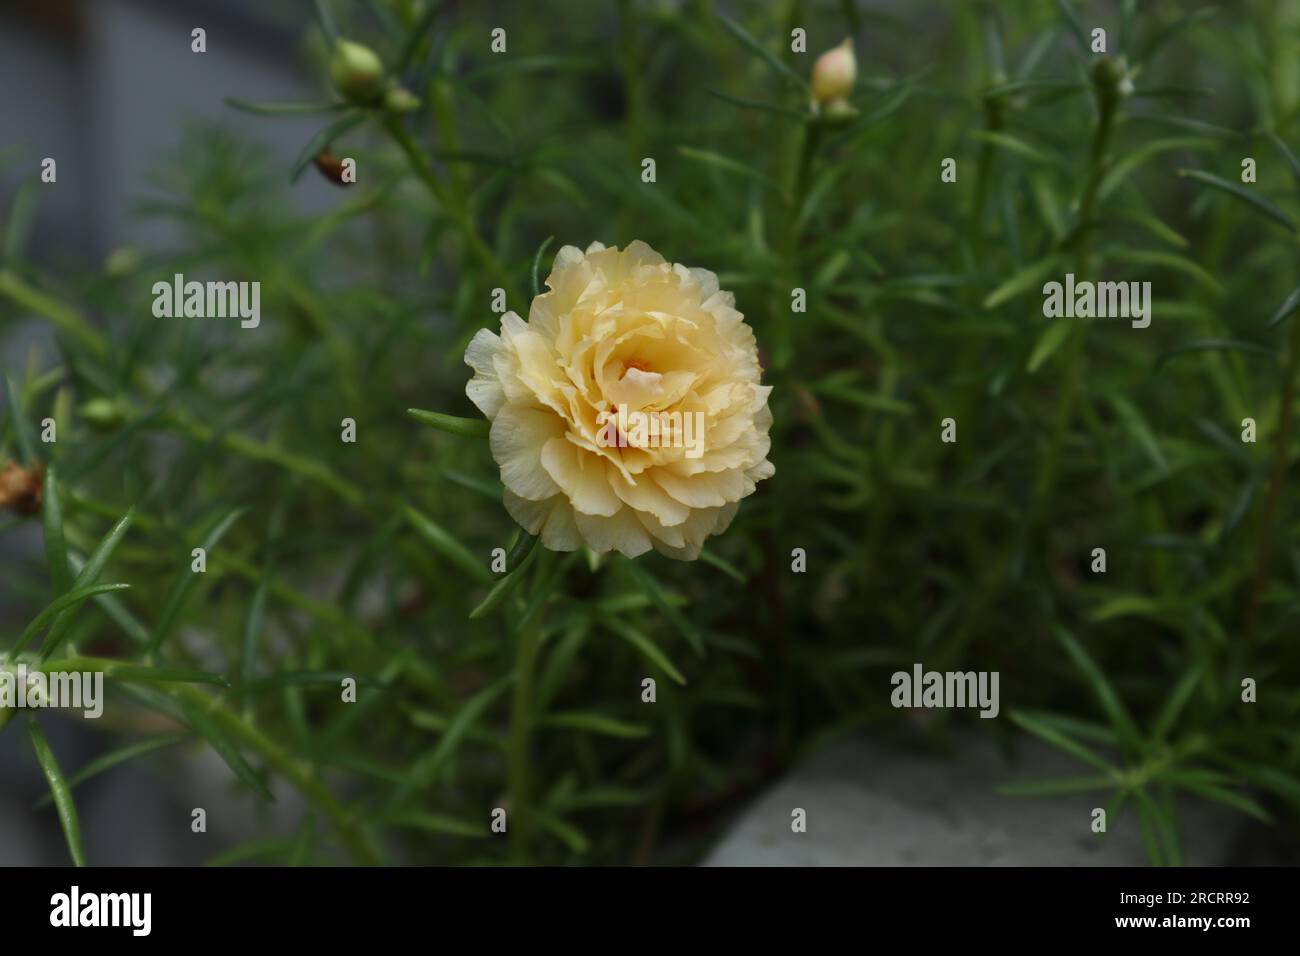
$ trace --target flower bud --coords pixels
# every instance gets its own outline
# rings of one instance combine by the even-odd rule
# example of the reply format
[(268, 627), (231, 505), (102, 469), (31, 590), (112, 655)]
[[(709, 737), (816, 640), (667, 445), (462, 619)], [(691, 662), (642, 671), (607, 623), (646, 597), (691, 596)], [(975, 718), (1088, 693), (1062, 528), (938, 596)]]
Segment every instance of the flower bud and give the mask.
[(392, 113), (408, 113), (419, 109), (421, 105), (421, 100), (403, 86), (394, 84), (385, 92), (384, 103), (385, 110)]
[(856, 61), (851, 38), (846, 38), (841, 44), (822, 54), (814, 65), (811, 79), (812, 93), (815, 102), (823, 106), (845, 100), (852, 92), (856, 78)]
[(378, 56), (369, 48), (348, 40), (340, 40), (336, 43), (329, 65), (330, 78), (342, 97), (356, 103), (373, 103), (383, 95), (385, 84), (385, 70)]
[(1123, 57), (1115, 58), (1107, 56), (1099, 59), (1093, 69), (1093, 77), (1094, 83), (1102, 96), (1113, 98), (1131, 95), (1134, 91), (1133, 74)]
[(104, 273), (111, 278), (120, 278), (131, 274), (139, 269), (141, 261), (140, 256), (137, 250), (131, 247), (119, 247), (108, 256), (104, 264)]
[(125, 416), (123, 410), (111, 399), (102, 396), (93, 398), (85, 402), (79, 410), (81, 418), (93, 427), (100, 429), (110, 429), (123, 423)]
[(29, 469), (11, 461), (0, 472), (0, 509), (8, 509), (22, 515), (34, 515), (40, 511), (42, 498), (43, 480), (42, 469), (38, 466)]
[(342, 159), (327, 149), (317, 154), (314, 160), (316, 167), (327, 180), (336, 185), (345, 186), (352, 185), (343, 179), (344, 167)]
[(857, 109), (846, 99), (841, 98), (829, 101), (821, 110), (815, 121), (823, 126), (831, 128), (841, 127), (852, 121), (857, 115)]

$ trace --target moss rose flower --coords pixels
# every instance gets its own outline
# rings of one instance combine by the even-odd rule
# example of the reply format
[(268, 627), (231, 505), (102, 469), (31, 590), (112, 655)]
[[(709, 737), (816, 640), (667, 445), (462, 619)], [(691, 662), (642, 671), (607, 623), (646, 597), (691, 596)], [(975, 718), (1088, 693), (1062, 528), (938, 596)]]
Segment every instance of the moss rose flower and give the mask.
[[(726, 530), (743, 498), (775, 470), (767, 458), (771, 420), (754, 335), (712, 272), (668, 263), (645, 243), (635, 241), (622, 250), (594, 243), (584, 252), (570, 245), (558, 251), (546, 291), (533, 299), (527, 323), (512, 311), (502, 316), (501, 335), (480, 329), (468, 346), (464, 360), (475, 371), (466, 393), (491, 422), (490, 445), (505, 487), (504, 504), (515, 520), (552, 550), (572, 551), (584, 543), (600, 554), (614, 550), (634, 558), (653, 547), (672, 558), (696, 559), (707, 536)], [(651, 421), (664, 423), (657, 434)]]

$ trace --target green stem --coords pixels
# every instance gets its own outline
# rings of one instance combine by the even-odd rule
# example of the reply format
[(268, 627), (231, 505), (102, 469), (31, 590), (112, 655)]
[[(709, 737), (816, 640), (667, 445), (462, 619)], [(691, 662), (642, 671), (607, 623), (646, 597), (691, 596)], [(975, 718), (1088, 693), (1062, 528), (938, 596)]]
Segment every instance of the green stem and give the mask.
[(806, 198), (813, 160), (822, 138), (823, 126), (821, 122), (811, 121), (804, 124), (804, 134), (792, 192), (791, 218), (789, 228), (789, 237), (791, 245), (796, 244), (798, 237), (797, 226), (803, 203)]
[[(648, 153), (647, 115), (644, 76), (638, 51), (636, 23), (636, 9), (632, 0), (620, 0), (618, 6), (620, 50), (618, 54), (625, 104), (624, 140), (630, 169), (638, 169)], [(636, 230), (637, 220), (634, 208), (625, 203), (619, 213), (618, 234), (623, 237)]]
[[(986, 141), (981, 147), (976, 164), (976, 185), (971, 213), (971, 233), (974, 239), (973, 248), (974, 253), (978, 258), (983, 250), (985, 239), (984, 214), (991, 177), (996, 158), (992, 144)], [(987, 131), (996, 132), (1001, 131), (1003, 124), (1002, 118), (1003, 104), (1001, 97), (986, 97), (984, 103)]]
[(298, 476), (326, 487), (354, 508), (363, 511), (367, 499), (359, 488), (339, 476), (322, 462), (296, 454), (270, 444), (252, 439), (239, 433), (223, 433), (219, 435), (210, 427), (181, 412), (173, 412), (167, 417), (171, 424), (196, 442), (204, 444), (216, 439), (225, 448), (252, 460), (271, 463)]
[(96, 328), (88, 323), (74, 310), (48, 295), (26, 284), (18, 275), (6, 270), (0, 270), (0, 294), (7, 297), (30, 312), (47, 318), (61, 331), (76, 339), (84, 345), (98, 358), (103, 358), (107, 353), (106, 343)]
[[(508, 789), (510, 801), (510, 828), (512, 856), (517, 864), (528, 865), (531, 834), (529, 751), (532, 727), (532, 685), (540, 632), (540, 613), (519, 630), (516, 636), (515, 676), (511, 710), (508, 758)], [(537, 568), (541, 568), (544, 562), (539, 562)]]
[(626, 112), (626, 129), (629, 152), (634, 164), (638, 165), (645, 154), (646, 136), (646, 102), (643, 72), (638, 51), (635, 20), (636, 10), (631, 0), (620, 0), (619, 9), (622, 77), (627, 105)]
[[(431, 80), (428, 87), (429, 100), (433, 117), (443, 148), (449, 153), (458, 154), (463, 150), (456, 120), (453, 92), (451, 85), (444, 76), (438, 75)], [(451, 161), (447, 166), (453, 189), (462, 194), (468, 190), (468, 180), (462, 164)]]
[(352, 816), (323, 784), (309, 767), (293, 758), (291, 754), (232, 711), (221, 705), (210, 696), (189, 687), (180, 687), (174, 693), (207, 708), (209, 714), (222, 730), (246, 745), (289, 781), (307, 801), (328, 820), (336, 835), (355, 861), (364, 865), (382, 865), (382, 860), (366, 838)]
[[(1086, 324), (1081, 323), (1071, 331), (1066, 347), (1066, 364), (1045, 461), (1036, 485), (1029, 529), (1032, 534), (1039, 526), (1045, 509), (1053, 494), (1058, 476), (1062, 449), (1080, 389), (1084, 369)], [(1088, 278), (1090, 267), (1089, 236), (1100, 184), (1105, 171), (1105, 159), (1115, 119), (1118, 97), (1117, 91), (1103, 86), (1098, 89), (1099, 112), (1098, 123), (1090, 154), (1087, 179), (1079, 208), (1076, 270), (1081, 281)]]
[(1100, 185), (1106, 169), (1106, 154), (1108, 150), (1118, 103), (1117, 94), (1103, 89), (1100, 95), (1098, 128), (1093, 141), (1089, 162), (1089, 172), (1086, 187), (1080, 203), (1079, 222), (1080, 231), (1078, 257), (1079, 269), (1085, 279), (1090, 263), (1089, 259), (1090, 223), (1094, 213)]
[(1258, 531), (1253, 579), (1250, 589), (1246, 614), (1245, 635), (1247, 642), (1254, 637), (1258, 623), (1260, 601), (1271, 562), (1273, 528), (1277, 522), (1283, 488), (1286, 483), (1290, 456), (1290, 436), (1293, 422), (1296, 372), (1300, 361), (1300, 319), (1293, 319), (1290, 342), (1284, 370), (1277, 447), (1269, 488)]
[(799, 257), (799, 216), (809, 185), (813, 163), (822, 135), (822, 127), (816, 120), (810, 120), (803, 125), (798, 157), (782, 212), (784, 220), (779, 239), (786, 268), (784, 287), (777, 289), (773, 299), (773, 331), (772, 363), (775, 371), (781, 371), (787, 367), (794, 354), (790, 297), (792, 289), (801, 284)]
[(465, 207), (448, 192), (425, 155), (400, 120), (391, 117), (384, 120), (384, 127), (394, 139), (407, 157), (413, 170), (439, 204), (449, 215), (462, 237), (470, 253), (506, 292), (509, 299), (522, 305), (525, 300), (511, 278), (509, 271), (504, 264), (478, 234)]

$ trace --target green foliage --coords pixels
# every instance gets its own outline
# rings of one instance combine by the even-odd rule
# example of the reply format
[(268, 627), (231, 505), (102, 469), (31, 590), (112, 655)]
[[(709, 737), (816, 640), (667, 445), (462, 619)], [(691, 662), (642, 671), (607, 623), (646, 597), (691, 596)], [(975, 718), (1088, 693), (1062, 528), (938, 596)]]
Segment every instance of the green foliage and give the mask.
[[(401, 116), (376, 105), (230, 103), (275, 124), (283, 113), (323, 112), (321, 131), (286, 168), (222, 130), (190, 129), (140, 214), (171, 222), (179, 239), (107, 273), (45, 273), (24, 258), (34, 190), (9, 203), (0, 284), (0, 321), (37, 317), (57, 334), (57, 359), (7, 373), (0, 460), (47, 464), (44, 515), (0, 520), (0, 536), (41, 521), (45, 558), (0, 583), (0, 605), (30, 610), (2, 647), (47, 669), (76, 664), (93, 644), (131, 741), (65, 779), (35, 721), (29, 726), (75, 861), (82, 859), (72, 789), (84, 779), (186, 739), (203, 738), (249, 791), (269, 801), (272, 779), (298, 791), (309, 806), (300, 830), (222, 851), (213, 862), (670, 862), (693, 859), (738, 800), (823, 737), (855, 727), (927, 741), (962, 732), (1034, 734), (1079, 760), (1081, 777), (1017, 786), (1024, 795), (1095, 792), (1110, 811), (1136, 814), (1154, 863), (1182, 860), (1174, 797), (1180, 791), (1292, 829), (1300, 811), (1300, 655), (1293, 640), (1300, 604), (1294, 385), (1300, 353), (1296, 253), (1300, 76), (1292, 62), (1300, 24), (1275, 0), (1213, 8), (1168, 0), (1114, 4), (909, 3), (905, 20), (863, 3), (565, 3), (566, 14), (487, 19), (466, 4), (318, 2), (327, 34), (363, 41), (424, 106)], [(509, 523), (481, 420), (464, 395), (466, 342), (500, 319), (488, 309), (495, 288), (524, 316), (559, 244), (648, 242), (671, 260), (716, 270), (758, 335), (772, 392), (774, 477), (743, 503), (733, 527), (692, 564), (549, 554)], [(930, 669), (999, 670), (1006, 722), (942, 710), (911, 716), (889, 706), (889, 674), (915, 660)], [(261, 282), (263, 325), (151, 316), (149, 287), (179, 271)], [(1042, 318), (1040, 287), (1065, 274), (1154, 283), (1153, 325)], [(806, 77), (814, 57), (850, 33), (857, 36), (856, 117), (836, 126), (809, 113)], [(324, 149), (357, 159), (358, 179), (320, 216), (295, 213), (287, 192)], [(1100, 67), (1087, 39), (1093, 22), (1108, 26), (1110, 54)], [(509, 808), (508, 836), (489, 832), (492, 808)], [(808, 55), (790, 53), (790, 28), (808, 28)], [(35, 437), (47, 414), (59, 421), (57, 445)], [(488, 51), (494, 26), (508, 28), (509, 53)], [(1258, 159), (1259, 182), (1239, 182), (1244, 156)], [(206, 574), (189, 570), (194, 546), (208, 549)], [(1259, 681), (1258, 703), (1241, 702), (1244, 677)], [(807, 550), (808, 573), (791, 572), (791, 549)], [(658, 182), (640, 182), (645, 156), (657, 158)], [(1238, 440), (1246, 417), (1258, 422), (1259, 443)], [(340, 683), (357, 679), (357, 703), (340, 703)], [(341, 419), (356, 420), (356, 444), (339, 441)], [(957, 158), (957, 182), (940, 181), (943, 158)], [(957, 421), (958, 442), (939, 442), (944, 418)], [(493, 548), (509, 551), (504, 575), (490, 569)], [(658, 680), (656, 703), (641, 702), (643, 678)], [(791, 312), (793, 288), (807, 290), (807, 312)], [(1104, 575), (1089, 569), (1095, 547), (1109, 556)]]

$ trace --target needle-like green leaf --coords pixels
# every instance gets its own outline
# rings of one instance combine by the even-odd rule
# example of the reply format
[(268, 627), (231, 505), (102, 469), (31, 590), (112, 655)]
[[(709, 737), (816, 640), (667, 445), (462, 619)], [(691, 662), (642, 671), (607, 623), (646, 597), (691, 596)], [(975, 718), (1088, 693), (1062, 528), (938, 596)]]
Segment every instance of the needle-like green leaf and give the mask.
[(449, 433), (467, 437), (486, 438), (490, 431), (490, 422), (480, 419), (471, 419), (447, 415), (436, 412), (411, 408), (407, 410), (408, 414), (417, 421)]
[(85, 867), (86, 861), (77, 811), (70, 787), (34, 715), (29, 715), (28, 722), (29, 733), (35, 754), (46, 780), (73, 863), (78, 867)]
[[(197, 581), (197, 573), (190, 568), (189, 555), (185, 555), (185, 567), (173, 578), (173, 583), (165, 598), (157, 621), (153, 630), (147, 650), (149, 657), (156, 655), (163, 641), (170, 632), (188, 595)], [(206, 554), (214, 550), (230, 528), (248, 509), (242, 507), (231, 510), (216, 522), (204, 538), (200, 546)]]
[(404, 510), (407, 521), (423, 540), (433, 547), (437, 552), (462, 569), (478, 582), (486, 584), (492, 583), (494, 577), (489, 570), (486, 561), (477, 557), (464, 545), (440, 525), (436, 523), (409, 504)]
[(1244, 202), (1257, 212), (1293, 233), (1300, 231), (1300, 226), (1285, 212), (1277, 204), (1240, 184), (1232, 182), (1199, 170), (1181, 169), (1178, 175), (1198, 181), (1230, 195)]
[(64, 534), (62, 507), (55, 466), (51, 465), (45, 474), (42, 492), (42, 521), (47, 564), (56, 595), (62, 593), (71, 588), (72, 576)]

